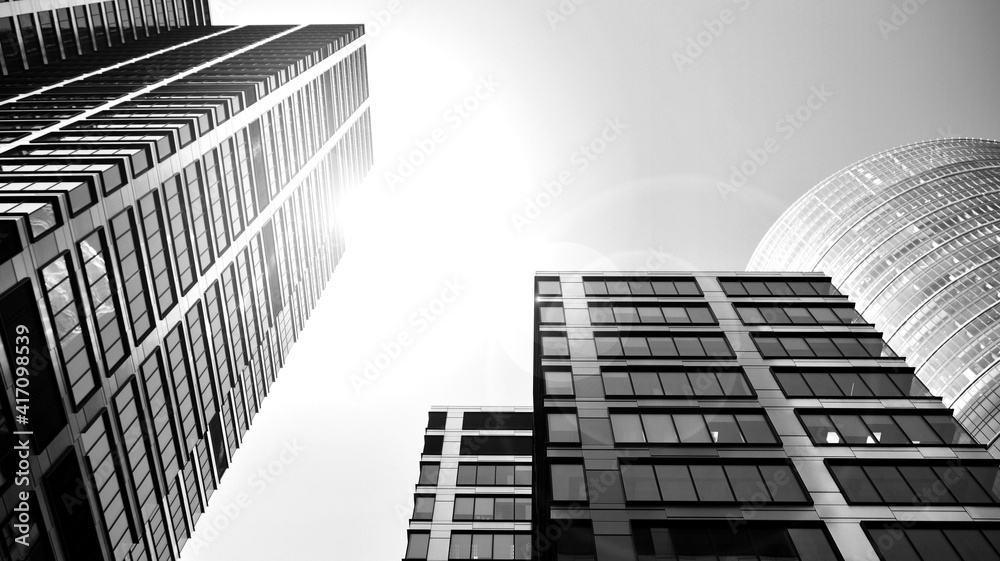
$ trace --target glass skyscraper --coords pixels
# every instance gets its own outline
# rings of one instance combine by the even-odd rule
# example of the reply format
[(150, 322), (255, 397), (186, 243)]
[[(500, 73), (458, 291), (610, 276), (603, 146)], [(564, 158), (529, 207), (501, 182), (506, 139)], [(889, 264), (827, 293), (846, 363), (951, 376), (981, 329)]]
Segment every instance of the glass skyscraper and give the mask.
[(359, 183), (372, 165), (364, 34), (362, 25), (210, 26), (206, 3), (183, 0), (115, 0), (93, 3), (70, 0), (39, 11), (40, 2), (0, 2), (0, 210), (0, 368), (5, 388), (0, 404), (0, 559), (158, 561), (177, 560), (345, 249), (343, 232), (334, 212), (348, 190)]
[[(824, 561), (873, 561), (1000, 560), (1000, 463), (965, 431), (939, 397), (934, 396), (827, 277), (814, 273), (552, 273), (536, 275), (532, 464), (531, 558), (540, 561), (651, 561), (765, 559)], [(449, 546), (446, 526), (460, 526), (462, 534), (490, 536), (496, 531), (486, 522), (462, 522), (469, 507), (436, 498), (437, 488), (417, 485), (428, 526), (411, 525), (410, 548), (404, 560), (517, 559), (518, 548), (466, 550)], [(453, 437), (450, 449), (425, 439), (424, 462), (462, 467), (461, 449), (476, 432)], [(432, 413), (429, 426), (463, 429), (461, 413)], [(475, 496), (496, 497), (493, 488), (463, 488)], [(448, 438), (448, 430), (428, 429), (426, 438)], [(425, 541), (413, 540), (422, 527), (427, 533)], [(451, 494), (452, 477), (442, 482)]]
[(912, 144), (871, 156), (832, 175), (795, 202), (775, 223), (758, 246), (750, 262), (749, 270), (821, 271), (831, 276), (837, 286), (856, 299), (861, 313), (885, 332), (889, 345), (904, 356), (930, 390), (941, 397), (974, 436), (1000, 455), (1000, 272), (1000, 142), (969, 139), (949, 139)]

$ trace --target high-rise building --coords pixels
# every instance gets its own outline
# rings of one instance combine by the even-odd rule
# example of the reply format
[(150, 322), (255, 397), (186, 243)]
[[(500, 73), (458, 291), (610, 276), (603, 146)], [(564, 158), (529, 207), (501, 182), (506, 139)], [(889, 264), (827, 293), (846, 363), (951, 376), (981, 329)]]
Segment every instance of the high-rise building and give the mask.
[(211, 27), (205, 2), (162, 0), (45, 3), (25, 0), (0, 3), (0, 45), (5, 75), (0, 80), (0, 337), (4, 391), (0, 403), (0, 559), (160, 561), (177, 560), (345, 249), (343, 233), (334, 213), (346, 191), (359, 182), (372, 165), (364, 27), (336, 25)]
[(1000, 456), (1000, 187), (1000, 142), (974, 139), (949, 139), (917, 143), (880, 153), (853, 164), (826, 179), (799, 199), (777, 220), (760, 243), (748, 266), (750, 270), (820, 271), (831, 276), (835, 284), (857, 301), (860, 312), (883, 331), (890, 346), (904, 356), (930, 390), (956, 411), (957, 418), (979, 440)]
[(410, 524), (405, 559), (531, 559), (532, 414), (530, 407), (435, 407), (429, 414)]
[[(934, 396), (827, 277), (814, 273), (555, 273), (536, 275), (533, 431), (532, 468), (531, 558), (540, 561), (650, 561), (756, 559), (827, 561), (871, 561), (1000, 560), (1000, 463), (962, 428), (939, 397)], [(527, 558), (516, 548), (464, 550), (462, 546), (498, 532), (486, 519), (461, 527), (469, 511), (490, 515), (492, 489), (472, 484), (472, 470), (462, 476), (462, 463), (494, 461), (463, 455), (477, 434), (484, 422), (466, 409), (438, 408), (429, 420), (414, 519), (430, 517), (430, 522), (412, 521), (406, 560), (495, 559)], [(467, 480), (473, 501), (459, 508), (453, 486)]]

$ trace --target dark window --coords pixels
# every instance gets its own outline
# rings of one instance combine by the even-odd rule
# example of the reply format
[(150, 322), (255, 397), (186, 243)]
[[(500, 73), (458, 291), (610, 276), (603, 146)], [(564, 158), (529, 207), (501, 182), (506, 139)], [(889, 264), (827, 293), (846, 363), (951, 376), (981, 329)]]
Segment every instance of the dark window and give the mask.
[(464, 463), (459, 465), (457, 482), (458, 486), (526, 486), (531, 485), (531, 464), (496, 464), (474, 463)]
[(863, 523), (868, 538), (883, 561), (956, 561), (972, 559), (994, 560), (1000, 558), (1000, 528), (994, 523), (911, 523), (905, 526), (897, 522), (889, 523)]
[(690, 305), (686, 306), (678, 305), (663, 306), (655, 304), (640, 304), (636, 305), (620, 304), (592, 304), (588, 307), (592, 324), (666, 324), (689, 325), (716, 325), (717, 321), (707, 305)]
[(774, 325), (852, 325), (857, 324), (868, 325), (851, 305), (830, 305), (826, 306), (774, 303), (767, 305), (738, 305), (734, 306), (744, 324), (751, 325), (769, 324)]
[(764, 358), (783, 358), (787, 357), (804, 358), (895, 358), (896, 356), (877, 334), (867, 335), (834, 335), (829, 338), (781, 333), (773, 335), (752, 334), (753, 339)]
[(753, 393), (742, 371), (730, 370), (699, 370), (677, 371), (626, 371), (602, 369), (605, 391), (608, 396), (629, 396), (646, 397), (669, 396), (673, 397), (686, 396), (704, 396), (751, 397)]
[(555, 396), (570, 396), (574, 395), (572, 375), (571, 371), (567, 370), (546, 370), (543, 374), (544, 378), (545, 390), (546, 395)]
[(548, 441), (554, 444), (577, 443), (581, 442), (578, 427), (576, 411), (567, 411), (565, 412), (550, 412), (547, 414), (548, 436)]
[(437, 485), (439, 473), (440, 464), (436, 463), (422, 463), (420, 466), (420, 473), (418, 481), (418, 485)]
[(986, 505), (1000, 503), (1000, 487), (996, 486), (1000, 470), (995, 462), (948, 463), (939, 461), (914, 463), (904, 462), (891, 465), (885, 462), (830, 462), (830, 469), (851, 504), (953, 504)]
[(145, 237), (150, 272), (161, 319), (172, 309), (176, 302), (176, 298), (166, 240), (167, 234), (164, 227), (163, 216), (158, 191), (154, 189), (139, 200), (138, 206)]
[(447, 412), (431, 412), (428, 414), (428, 418), (427, 429), (444, 429), (446, 424), (447, 416)]
[(414, 508), (412, 516), (412, 519), (417, 520), (432, 520), (435, 502), (435, 495), (416, 495), (414, 502)]
[(116, 289), (113, 276), (109, 274), (110, 262), (102, 228), (98, 229), (78, 243), (80, 258), (83, 264), (93, 320), (96, 326), (107, 373), (110, 376), (116, 368), (124, 362), (130, 351), (128, 342), (124, 340), (124, 335)]
[(496, 560), (505, 559), (531, 559), (531, 534), (497, 533), (489, 533), (479, 532), (475, 533), (457, 532), (452, 532), (449, 547), (449, 560), (466, 559)]
[(575, 464), (553, 464), (550, 466), (551, 474), (552, 501), (587, 501), (587, 486), (582, 465)]
[(788, 277), (780, 279), (774, 278), (748, 277), (738, 278), (731, 277), (718, 279), (725, 293), (729, 296), (788, 296), (809, 297), (838, 296), (840, 295), (828, 279), (818, 280)]
[(455, 497), (455, 504), (453, 514), (453, 520), (459, 521), (464, 520), (527, 521), (531, 521), (531, 498), (527, 495), (485, 496), (481, 495), (473, 496), (460, 496)]
[(596, 333), (595, 340), (598, 356), (602, 358), (631, 357), (730, 358), (734, 356), (731, 349), (722, 334), (694, 334), (685, 336), (665, 334), (648, 335), (630, 334)]
[(427, 559), (427, 555), (430, 535), (429, 532), (410, 532), (408, 535), (408, 540), (405, 559), (410, 560), (423, 560)]
[(118, 263), (126, 300), (126, 306), (132, 326), (133, 335), (136, 345), (152, 331), (154, 318), (148, 297), (148, 289), (138, 232), (137, 232), (133, 210), (129, 208), (110, 219), (115, 248), (118, 255)]
[(800, 418), (815, 443), (820, 444), (877, 445), (940, 445), (967, 446), (976, 444), (961, 425), (954, 419), (948, 411), (916, 413), (910, 412), (891, 412), (881, 415), (872, 415), (832, 410), (827, 409), (822, 414), (799, 409)]
[(462, 430), (532, 430), (532, 414), (525, 412), (464, 412)]
[(427, 455), (440, 455), (442, 451), (443, 440), (443, 436), (439, 435), (424, 435), (424, 446), (422, 454)]
[(778, 443), (764, 414), (751, 412), (734, 414), (720, 412), (712, 413), (645, 413), (639, 414), (611, 412), (611, 418), (615, 440), (618, 444), (641, 443), (672, 444), (684, 444), (769, 445)]
[(667, 278), (663, 277), (634, 278), (584, 277), (584, 288), (586, 296), (601, 296), (612, 295), (625, 296), (629, 295), (642, 296), (697, 296), (702, 294), (694, 279)]
[(927, 389), (916, 377), (912, 371), (903, 371), (893, 368), (875, 370), (865, 369), (821, 369), (774, 367), (772, 369), (785, 394), (791, 397), (841, 397), (856, 398), (879, 397), (933, 397)]
[(532, 455), (531, 436), (486, 435), (477, 436), (461, 436), (460, 454), (465, 455)]

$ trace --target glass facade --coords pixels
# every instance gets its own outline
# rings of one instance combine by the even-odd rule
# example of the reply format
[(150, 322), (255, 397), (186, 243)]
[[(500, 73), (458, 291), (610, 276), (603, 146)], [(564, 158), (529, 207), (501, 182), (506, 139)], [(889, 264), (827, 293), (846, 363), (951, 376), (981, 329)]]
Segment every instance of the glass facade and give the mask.
[(976, 438), (1000, 456), (1000, 278), (1000, 190), (1000, 142), (970, 139), (947, 139), (904, 146), (866, 158), (829, 177), (794, 203), (774, 224), (758, 246), (747, 268), (759, 271), (821, 271), (831, 276), (835, 284), (857, 302), (859, 311), (885, 333), (888, 344), (907, 359), (925, 385), (956, 411), (956, 416)]
[[(344, 233), (334, 211), (348, 190), (359, 184), (372, 165), (366, 58), (362, 25), (331, 25), (212, 27), (202, 0), (67, 0), (48, 10), (28, 12), (28, 1), (0, 2), (0, 341), (5, 352), (0, 368), (5, 389), (0, 400), (0, 508), (5, 529), (0, 559), (152, 561), (175, 560), (194, 537), (193, 531), (345, 249)], [(29, 479), (18, 479), (14, 431), (30, 431)], [(494, 519), (525, 510), (494, 501)], [(28, 492), (29, 524), (22, 524), (21, 492)], [(421, 517), (435, 505), (421, 500)], [(16, 541), (26, 531), (30, 548)]]

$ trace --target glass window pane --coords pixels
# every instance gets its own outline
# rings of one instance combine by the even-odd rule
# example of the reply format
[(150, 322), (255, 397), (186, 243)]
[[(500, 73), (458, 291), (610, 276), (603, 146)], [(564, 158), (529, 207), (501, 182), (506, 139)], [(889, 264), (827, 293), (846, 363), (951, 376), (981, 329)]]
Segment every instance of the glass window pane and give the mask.
[(903, 395), (896, 386), (885, 373), (862, 373), (860, 376), (876, 395), (890, 397), (899, 397)]
[(861, 421), (860, 417), (856, 415), (831, 415), (830, 417), (833, 422), (846, 443), (851, 444), (874, 444), (876, 441), (865, 425)]
[(604, 392), (608, 395), (632, 395), (632, 382), (627, 372), (622, 372), (606, 371), (601, 373), (601, 376), (604, 380)]
[(782, 388), (789, 397), (809, 397), (813, 396), (812, 390), (805, 382), (802, 375), (798, 373), (775, 373), (775, 376)]
[(648, 281), (629, 281), (628, 284), (630, 288), (633, 295), (652, 295), (653, 291), (651, 283)]
[(988, 504), (994, 502), (996, 496), (1000, 496), (990, 487), (985, 492), (970, 471), (964, 467), (956, 466), (934, 466), (933, 468), (936, 474), (947, 486), (949, 490), (960, 502), (970, 504)]
[(653, 443), (678, 443), (678, 437), (671, 419), (671, 415), (661, 414), (644, 414), (642, 418), (648, 442)]
[(868, 397), (873, 395), (869, 388), (856, 373), (844, 372), (839, 372), (831, 374), (834, 380), (845, 396), (852, 397)]
[(710, 434), (701, 415), (683, 414), (673, 415), (673, 417), (680, 441), (683, 443), (711, 443), (712, 441)]
[(719, 465), (703, 465), (692, 471), (691, 474), (700, 499), (702, 501), (732, 502), (734, 499), (723, 470), (723, 467)]
[(788, 356), (783, 347), (779, 343), (777, 338), (773, 337), (754, 337), (754, 340), (758, 347), (762, 355), (766, 358), (782, 358)]
[(540, 306), (539, 310), (541, 323), (565, 323), (565, 318), (563, 308), (560, 306)]
[(411, 533), (408, 537), (408, 544), (406, 552), (406, 558), (411, 559), (426, 559), (429, 540), (429, 533)]
[(608, 419), (584, 418), (579, 420), (581, 436), (581, 442), (586, 445), (590, 445), (609, 446), (614, 444), (611, 426)]
[(692, 323), (701, 324), (715, 324), (716, 322), (709, 309), (709, 308), (697, 306), (687, 307), (688, 315)]
[(432, 519), (435, 500), (433, 496), (416, 496), (414, 505), (413, 518), (419, 520), (428, 520)]
[(893, 503), (909, 504), (918, 501), (912, 490), (894, 466), (865, 466), (864, 470), (875, 487), (886, 502)]
[(494, 516), (494, 499), (491, 497), (475, 497), (474, 518), (476, 520), (492, 520)]
[(779, 307), (758, 307), (759, 310), (767, 323), (776, 325), (787, 324), (791, 323), (786, 314)]
[(476, 466), (468, 464), (459, 464), (458, 470), (457, 485), (476, 485)]
[(849, 503), (878, 503), (882, 502), (879, 495), (860, 466), (852, 465), (836, 465), (829, 468), (842, 488)]
[(899, 536), (900, 531), (894, 527), (892, 530), (886, 529), (873, 529), (867, 530), (871, 540), (877, 550), (880, 551), (886, 561), (911, 561), (921, 559), (908, 540), (904, 537)]
[(701, 344), (697, 337), (674, 337), (674, 342), (677, 347), (679, 356), (686, 357), (700, 357), (705, 356), (705, 352), (701, 345)]
[(515, 550), (514, 559), (521, 560), (530, 560), (532, 551), (531, 540), (531, 536), (527, 534), (515, 534), (514, 539), (514, 546)]
[(602, 281), (584, 281), (585, 295), (606, 295), (608, 292), (604, 282)]
[(795, 559), (796, 557), (794, 546), (791, 542), (787, 532), (783, 528), (777, 527), (766, 527), (762, 528), (757, 528), (749, 532), (755, 548), (760, 558), (770, 560), (775, 559)]
[(568, 355), (568, 341), (566, 337), (562, 336), (542, 336), (542, 354), (546, 356), (564, 356)]
[(539, 280), (537, 284), (538, 288), (538, 295), (557, 296), (561, 295), (560, 282), (553, 280)]
[(967, 469), (987, 492), (995, 499), (1000, 499), (1000, 474), (997, 467), (993, 466), (972, 466)]
[(724, 469), (737, 501), (746, 502), (770, 502), (771, 498), (756, 467), (752, 465), (725, 465)]
[(924, 466), (899, 466), (898, 469), (904, 478), (915, 492), (922, 502), (933, 504), (955, 504), (955, 499), (930, 467)]
[(615, 322), (621, 324), (628, 324), (639, 323), (639, 317), (635, 307), (629, 306), (623, 306), (617, 305), (612, 308)]
[(569, 371), (551, 371), (545, 371), (544, 375), (546, 391), (546, 395), (573, 395), (572, 373)]
[(940, 529), (928, 529), (912, 528), (905, 531), (907, 536), (917, 551), (919, 551), (924, 559), (938, 561), (962, 561), (955, 550), (951, 546)]
[(652, 284), (655, 295), (677, 295), (677, 290), (673, 282), (669, 281), (653, 281)]
[(598, 355), (604, 357), (614, 357), (621, 356), (623, 353), (622, 347), (618, 337), (596, 336), (595, 341)]
[(722, 444), (728, 444), (732, 443), (741, 444), (745, 442), (733, 415), (725, 414), (709, 414), (705, 416), (713, 441)]
[(735, 307), (743, 323), (748, 325), (765, 324), (766, 320), (759, 310), (755, 307), (748, 307), (741, 306), (739, 307)]
[(654, 476), (653, 466), (647, 465), (621, 465), (620, 469), (622, 476), (627, 500), (632, 501), (658, 501), (661, 499)]
[(593, 324), (608, 323), (614, 323), (615, 320), (612, 308), (604, 306), (592, 306), (588, 309), (591, 321)]
[(787, 532), (795, 547), (798, 553), (798, 559), (802, 560), (817, 561), (837, 561), (838, 557), (834, 552), (830, 544), (828, 539), (821, 529), (815, 528), (788, 528)]
[(764, 481), (774, 500), (781, 502), (808, 502), (806, 495), (795, 476), (791, 467), (786, 465), (762, 465), (758, 466)]
[(644, 337), (621, 337), (625, 356), (649, 356), (650, 352)]
[(705, 350), (707, 356), (712, 357), (733, 357), (732, 352), (727, 343), (724, 337), (704, 336), (699, 338), (700, 342)]
[(510, 560), (514, 558), (513, 554), (514, 546), (514, 538), (513, 534), (496, 534), (494, 537), (492, 559), (497, 560)]
[(691, 322), (684, 307), (674, 306), (664, 306), (662, 311), (667, 323), (676, 324), (686, 324)]
[(786, 307), (782, 309), (788, 317), (791, 323), (796, 324), (814, 324), (815, 320), (806, 308), (792, 307)]
[(631, 293), (627, 282), (619, 281), (606, 281), (607, 290), (610, 295), (630, 295)]
[(999, 556), (980, 531), (973, 529), (958, 529), (953, 528), (942, 530), (952, 545), (957, 551), (961, 559), (969, 561), (995, 561), (1000, 558)]
[(693, 482), (690, 475), (688, 466), (682, 465), (656, 465), (655, 471), (659, 486), (662, 491), (662, 499), (665, 501), (697, 501), (697, 496)]
[(579, 434), (577, 424), (577, 417), (575, 413), (569, 412), (561, 412), (559, 413), (549, 413), (547, 416), (548, 424), (549, 442), (554, 443), (579, 443)]
[(517, 465), (515, 468), (515, 485), (531, 485), (532, 481), (532, 473), (530, 465)]
[(514, 520), (514, 497), (495, 498), (495, 507), (494, 520)]
[(724, 394), (713, 372), (689, 372), (688, 376), (695, 395), (702, 396), (716, 396)]
[(777, 442), (774, 435), (767, 422), (764, 416), (760, 414), (737, 414), (736, 419), (747, 443), (756, 444), (773, 444)]
[(495, 466), (491, 465), (479, 465), (477, 469), (477, 485), (495, 485)]
[(781, 338), (780, 341), (788, 355), (792, 357), (810, 357), (814, 356), (814, 352), (808, 346), (803, 338), (799, 337), (790, 337), (786, 336)]
[(492, 546), (493, 534), (473, 534), (472, 539), (471, 559), (486, 559), (492, 555)]
[(743, 281), (742, 283), (746, 293), (752, 296), (769, 296), (770, 292), (763, 281)]
[(737, 372), (717, 372), (716, 376), (724, 395), (729, 396), (751, 396), (752, 392), (742, 374)]
[(614, 437), (616, 442), (621, 443), (636, 443), (645, 442), (645, 439), (640, 421), (639, 415), (635, 414), (611, 414), (611, 418)]
[(450, 543), (449, 559), (471, 559), (471, 542), (472, 536), (469, 534), (452, 533)]
[(818, 323), (825, 324), (837, 324), (841, 323), (840, 317), (827, 307), (809, 307), (808, 311)]
[(856, 339), (845, 337), (834, 337), (832, 339), (843, 355), (845, 357), (868, 357), (870, 356)]
[(932, 395), (920, 380), (912, 373), (892, 373), (888, 375), (905, 396), (916, 397), (924, 397)]
[(933, 445), (942, 443), (941, 439), (938, 435), (925, 420), (923, 417), (915, 415), (898, 415), (893, 418), (901, 428), (911, 443), (914, 444)]
[(495, 481), (497, 485), (515, 485), (514, 470), (514, 466), (510, 465), (504, 465), (502, 466), (496, 466), (496, 477)]
[(654, 372), (631, 372), (632, 383), (636, 395), (645, 396), (660, 396), (664, 395), (660, 385), (658, 375)]
[(531, 520), (531, 498), (525, 497), (517, 497), (515, 500), (515, 520)]
[(638, 307), (637, 309), (641, 323), (656, 324), (660, 324), (664, 323), (663, 315), (658, 308), (650, 307)]
[(682, 372), (660, 372), (659, 376), (661, 384), (665, 391), (665, 395), (670, 396), (684, 396), (693, 395), (693, 391), (690, 385), (686, 374)]
[(418, 484), (423, 485), (436, 485), (438, 480), (439, 468), (439, 464), (425, 464), (420, 466), (420, 474)]
[(553, 464), (551, 467), (551, 484), (553, 500), (560, 501), (587, 501), (586, 484), (582, 465), (564, 464)]
[(956, 444), (963, 445), (975, 443), (962, 426), (951, 416), (939, 415), (930, 415), (925, 417), (925, 420), (931, 425), (946, 444)]
[(872, 432), (877, 443), (884, 444), (910, 444), (909, 440), (902, 431), (893, 421), (891, 417), (887, 415), (864, 415), (862, 418)]
[(648, 337), (647, 340), (653, 356), (662, 357), (671, 357), (678, 356), (677, 349), (671, 337)]
[(802, 415), (801, 419), (805, 427), (814, 441), (819, 444), (837, 444), (841, 442), (841, 439), (830, 419), (825, 415)]
[(829, 357), (838, 358), (843, 355), (828, 337), (807, 337), (806, 342), (813, 351), (816, 357)]

